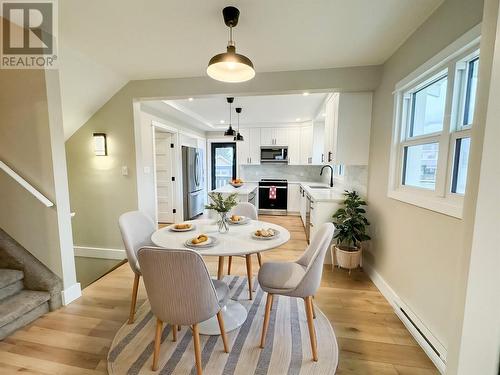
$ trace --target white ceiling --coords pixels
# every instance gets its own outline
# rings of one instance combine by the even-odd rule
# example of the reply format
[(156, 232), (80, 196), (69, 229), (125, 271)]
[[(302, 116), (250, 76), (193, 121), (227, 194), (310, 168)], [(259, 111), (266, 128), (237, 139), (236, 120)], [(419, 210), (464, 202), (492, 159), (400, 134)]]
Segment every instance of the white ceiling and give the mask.
[[(235, 107), (241, 107), (240, 124), (244, 127), (254, 127), (270, 125), (282, 125), (294, 123), (301, 123), (313, 120), (318, 114), (327, 95), (323, 93), (312, 93), (306, 96), (299, 94), (250, 96), (236, 97), (232, 106), (232, 122), (233, 126), (237, 124), (237, 115), (235, 111)], [(229, 105), (223, 96), (208, 97), (178, 100), (172, 100), (164, 101), (164, 104), (174, 108), (191, 117), (191, 123), (201, 123), (206, 125), (206, 131), (226, 129), (229, 123)]]
[[(89, 109), (97, 107), (86, 102), (92, 100), (92, 92), (79, 93), (70, 88), (64, 88), (65, 82), (81, 82), (106, 94), (132, 79), (203, 76), (210, 57), (225, 50), (227, 39), (227, 29), (223, 22), (221, 9), (228, 4), (227, 0), (194, 1), (158, 0), (139, 1), (135, 0), (65, 0), (59, 2), (60, 38), (62, 42), (60, 63), (64, 67), (65, 61), (70, 61), (69, 66), (62, 72), (63, 94), (74, 96), (65, 101), (65, 119), (77, 114), (80, 121), (84, 120)], [(235, 0), (230, 3), (241, 10), (240, 23), (234, 31), (237, 50), (251, 58), (258, 72), (311, 69), (334, 67), (382, 64), (430, 14), (444, 0), (316, 0), (312, 1), (296, 0)], [(64, 47), (74, 50), (73, 56), (83, 56), (78, 62), (64, 57)], [(78, 121), (75, 117), (72, 121), (73, 129)], [(106, 101), (100, 100), (100, 106)]]

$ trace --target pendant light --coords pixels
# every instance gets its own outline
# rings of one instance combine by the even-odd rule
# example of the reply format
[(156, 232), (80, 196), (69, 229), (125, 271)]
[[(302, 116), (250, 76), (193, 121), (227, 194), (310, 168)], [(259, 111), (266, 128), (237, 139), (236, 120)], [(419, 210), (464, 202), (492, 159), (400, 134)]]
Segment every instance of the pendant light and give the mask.
[(235, 108), (235, 110), (237, 113), (237, 123), (238, 121), (237, 133), (235, 137), (234, 136), (234, 141), (244, 141), (244, 137), (240, 134), (239, 130), (240, 114), (242, 112), (242, 108), (240, 107)]
[(223, 15), (225, 24), (229, 27), (229, 41), (227, 47), (227, 52), (215, 55), (210, 60), (207, 69), (207, 74), (212, 78), (219, 81), (233, 83), (244, 82), (250, 80), (255, 76), (255, 72), (252, 61), (248, 57), (236, 53), (235, 43), (233, 40), (232, 29), (237, 25), (240, 12), (236, 7), (228, 6), (223, 9)]
[(229, 125), (228, 129), (224, 132), (224, 136), (234, 136), (235, 134), (235, 132), (232, 127), (232, 104), (234, 100), (234, 97), (227, 97), (227, 101), (229, 105), (229, 115), (230, 113), (229, 120)]

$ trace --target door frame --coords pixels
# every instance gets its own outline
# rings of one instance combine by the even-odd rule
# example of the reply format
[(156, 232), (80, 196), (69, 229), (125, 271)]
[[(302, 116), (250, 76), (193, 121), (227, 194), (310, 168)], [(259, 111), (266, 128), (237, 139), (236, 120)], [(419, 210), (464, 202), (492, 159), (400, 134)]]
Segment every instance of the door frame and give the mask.
[[(173, 141), (174, 137), (174, 133), (166, 130), (161, 126), (155, 126), (154, 123), (152, 129), (153, 145), (153, 175), (155, 194), (155, 212), (156, 222), (160, 224), (159, 215), (159, 202), (157, 168), (157, 157), (156, 148), (157, 132), (165, 133), (170, 136), (170, 143), (174, 143), (174, 148), (171, 148), (168, 154), (170, 165), (170, 184), (171, 182), (170, 196), (168, 197), (169, 203), (169, 209), (173, 211), (170, 214), (171, 222), (175, 222), (175, 213), (173, 212), (174, 206), (174, 200), (175, 196), (174, 189), (176, 184), (171, 179), (176, 176), (174, 173), (174, 154), (175, 144)], [(175, 182), (178, 180), (175, 178)]]
[(238, 162), (237, 155), (238, 150), (236, 141), (231, 141), (227, 138), (215, 138), (213, 139), (207, 139), (207, 170), (211, 173), (207, 173), (207, 185), (210, 191), (214, 190), (212, 182), (213, 182), (212, 160), (213, 156), (213, 144), (227, 144), (233, 146), (234, 144), (234, 152), (235, 152), (234, 156), (233, 175), (235, 179), (238, 173), (237, 162)]

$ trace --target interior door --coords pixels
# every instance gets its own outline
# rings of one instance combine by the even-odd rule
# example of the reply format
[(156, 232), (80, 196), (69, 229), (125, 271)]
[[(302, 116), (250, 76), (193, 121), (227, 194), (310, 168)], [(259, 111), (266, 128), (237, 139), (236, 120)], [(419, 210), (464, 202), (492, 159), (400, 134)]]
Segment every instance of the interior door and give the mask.
[(211, 143), (211, 179), (212, 189), (216, 189), (226, 185), (233, 179), (235, 179), (237, 171), (236, 164), (236, 142), (231, 142), (229, 143)]
[(155, 149), (156, 181), (157, 205), (158, 221), (164, 223), (169, 223), (173, 222), (173, 198), (172, 165), (172, 155), (170, 146), (171, 142), (171, 135), (172, 134), (155, 130)]

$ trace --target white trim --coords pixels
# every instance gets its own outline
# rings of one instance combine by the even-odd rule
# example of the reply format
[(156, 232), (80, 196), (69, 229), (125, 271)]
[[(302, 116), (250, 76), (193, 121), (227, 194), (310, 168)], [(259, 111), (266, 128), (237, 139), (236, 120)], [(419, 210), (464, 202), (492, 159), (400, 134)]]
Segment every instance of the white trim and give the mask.
[(82, 296), (81, 286), (80, 283), (76, 283), (62, 291), (61, 292), (62, 300), (62, 304), (66, 306), (77, 299)]
[(29, 183), (17, 173), (8, 166), (2, 161), (0, 161), (0, 169), (2, 170), (11, 177), (30, 193), (37, 199), (47, 207), (51, 207), (55, 204), (52, 202)]
[(78, 246), (74, 246), (74, 252), (75, 256), (82, 257), (94, 258), (103, 259), (108, 259), (121, 260), (126, 259), (126, 253), (124, 249), (99, 248), (91, 247)]
[[(382, 277), (375, 270), (370, 264), (364, 261), (363, 269), (375, 285), (393, 308), (395, 313), (418, 343), (437, 368), (442, 375), (446, 370), (446, 364), (447, 350), (443, 345), (432, 333), (411, 309), (402, 300)], [(437, 354), (421, 334), (410, 321), (401, 310), (402, 307), (413, 322), (439, 353)]]

